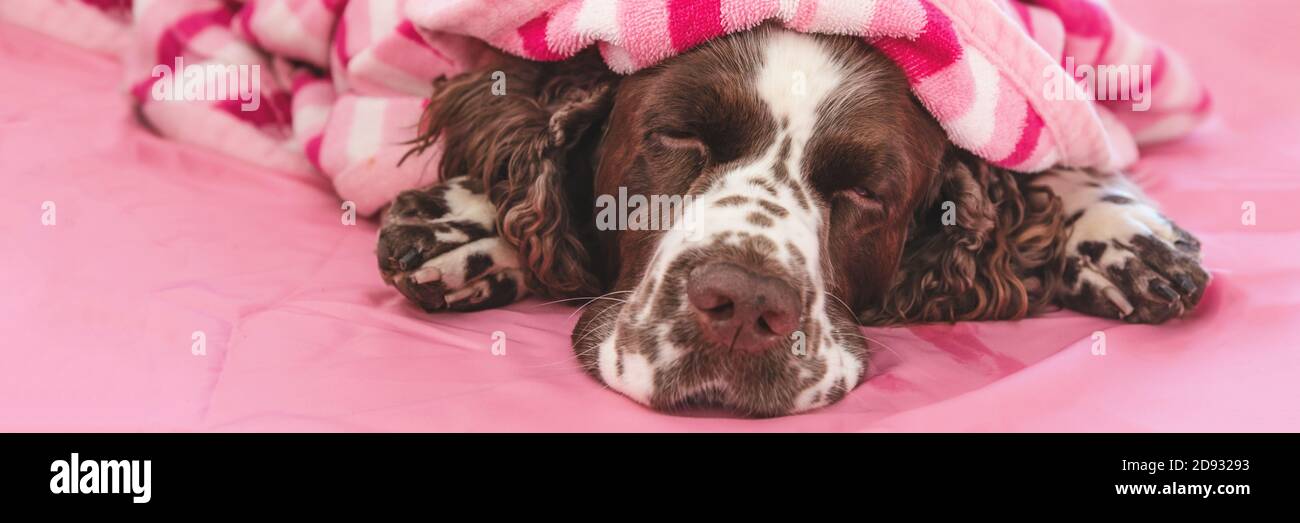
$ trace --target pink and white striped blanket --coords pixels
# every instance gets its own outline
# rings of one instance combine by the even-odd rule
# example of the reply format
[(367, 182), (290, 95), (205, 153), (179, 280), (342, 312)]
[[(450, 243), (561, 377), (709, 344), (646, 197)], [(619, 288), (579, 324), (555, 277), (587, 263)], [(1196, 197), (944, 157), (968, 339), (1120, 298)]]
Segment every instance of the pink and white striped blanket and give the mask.
[[(375, 212), (399, 191), (434, 181), (437, 153), (398, 166), (434, 79), (460, 72), (478, 61), (487, 44), (535, 60), (561, 60), (595, 44), (613, 71), (630, 74), (713, 38), (771, 22), (802, 32), (857, 35), (873, 43), (903, 68), (916, 95), (939, 121), (955, 143), (998, 165), (1030, 173), (1057, 164), (1118, 169), (1137, 159), (1137, 145), (1183, 136), (1208, 112), (1210, 96), (1179, 59), (1128, 26), (1101, 0), (68, 0), (8, 0), (0, 5), (0, 19), (30, 27), (122, 59), (128, 89), (148, 124), (166, 137), (207, 147), (266, 167), (319, 172), (331, 179), (340, 197), (365, 215)], [(159, 70), (183, 65), (235, 65), (257, 70), (258, 101), (172, 96)]]

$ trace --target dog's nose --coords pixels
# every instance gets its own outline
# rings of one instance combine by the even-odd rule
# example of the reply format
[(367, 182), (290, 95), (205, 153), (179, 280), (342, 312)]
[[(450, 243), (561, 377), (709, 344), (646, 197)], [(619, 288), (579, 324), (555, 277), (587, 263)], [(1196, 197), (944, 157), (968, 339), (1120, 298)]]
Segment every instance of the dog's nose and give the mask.
[(798, 292), (790, 285), (781, 279), (760, 275), (734, 264), (723, 262), (711, 262), (694, 268), (688, 277), (687, 292), (689, 301), (696, 311), (698, 321), (705, 337), (714, 344), (750, 352), (762, 350), (787, 337), (799, 327), (801, 302)]

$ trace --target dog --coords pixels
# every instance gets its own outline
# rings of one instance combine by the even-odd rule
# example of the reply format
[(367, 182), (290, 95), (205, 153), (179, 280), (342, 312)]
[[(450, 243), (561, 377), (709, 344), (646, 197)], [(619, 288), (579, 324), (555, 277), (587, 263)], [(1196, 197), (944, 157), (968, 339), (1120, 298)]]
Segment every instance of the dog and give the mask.
[[(1160, 323), (1189, 314), (1200, 300), (1211, 277), (1201, 265), (1200, 241), (1165, 217), (1123, 174), (1060, 167), (1029, 176), (998, 168), (957, 147), (911, 93), (901, 69), (860, 38), (804, 34), (767, 26), (710, 41), (653, 67), (622, 78), (609, 72), (592, 51), (558, 63), (535, 63), (498, 54), (474, 70), (435, 85), (412, 155), (441, 143), (444, 182), (398, 195), (383, 216), (376, 256), (384, 280), (426, 311), (470, 311), (505, 305), (532, 293), (558, 299), (589, 298), (571, 337), (579, 365), (610, 388), (651, 408), (669, 411), (707, 404), (757, 418), (797, 413), (835, 403), (863, 381), (872, 347), (858, 325), (1017, 319), (1056, 307), (1138, 323)], [(665, 227), (607, 226), (595, 203), (619, 194), (690, 196), (689, 208)]]

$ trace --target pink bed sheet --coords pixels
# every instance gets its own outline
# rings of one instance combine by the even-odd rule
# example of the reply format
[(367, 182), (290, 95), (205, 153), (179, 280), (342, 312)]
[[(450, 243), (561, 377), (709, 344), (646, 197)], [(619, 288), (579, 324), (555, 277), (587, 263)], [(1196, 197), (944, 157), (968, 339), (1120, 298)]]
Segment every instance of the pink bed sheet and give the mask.
[[(13, 27), (0, 25), (0, 184), (7, 192), (0, 209), (0, 431), (153, 431), (1300, 431), (1300, 107), (1293, 92), (1299, 83), (1300, 13), (1289, 0), (1256, 1), (1252, 9), (1217, 0), (1116, 1), (1130, 21), (1180, 50), (1216, 93), (1217, 117), (1189, 139), (1147, 152), (1136, 173), (1173, 218), (1200, 236), (1216, 278), (1195, 318), (1163, 326), (1134, 326), (1061, 312), (1025, 321), (863, 330), (883, 346), (872, 379), (834, 407), (799, 416), (765, 420), (730, 419), (719, 415), (672, 416), (650, 411), (610, 392), (577, 369), (567, 344), (575, 309), (531, 300), (498, 310), (472, 314), (424, 315), (380, 283), (372, 257), (374, 224), (343, 225), (339, 203), (326, 180), (264, 170), (155, 138), (135, 125), (114, 63)], [(495, 331), (506, 334), (506, 355), (491, 354)], [(1106, 355), (1093, 355), (1094, 332), (1105, 332)], [(1256, 224), (1242, 224), (1244, 201), (1256, 205)], [(194, 355), (194, 332), (203, 332), (206, 354)], [(55, 225), (42, 225), (47, 201), (53, 203)]]

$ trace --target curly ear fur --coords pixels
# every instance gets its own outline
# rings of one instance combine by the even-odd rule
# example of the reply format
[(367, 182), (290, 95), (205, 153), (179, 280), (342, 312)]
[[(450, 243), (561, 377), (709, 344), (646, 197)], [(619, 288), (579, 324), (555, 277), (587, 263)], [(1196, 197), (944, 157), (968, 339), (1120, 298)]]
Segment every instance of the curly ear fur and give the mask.
[(421, 120), (421, 131), (410, 154), (417, 155), (440, 141), (442, 145), (441, 171), (444, 177), (465, 174), (481, 178), (498, 210), (499, 236), (518, 249), (530, 289), (551, 297), (591, 296), (599, 293), (599, 281), (590, 270), (590, 257), (575, 222), (570, 193), (574, 186), (590, 179), (590, 167), (577, 149), (609, 111), (616, 79), (593, 52), (563, 62), (543, 64), (501, 55), (497, 62), (435, 85), (435, 92)]
[(1067, 230), (1059, 199), (1048, 190), (1024, 185), (1015, 173), (992, 166), (964, 151), (952, 150), (944, 160), (940, 186), (928, 205), (923, 205), (912, 225), (896, 279), (881, 308), (864, 312), (863, 323), (882, 324), (909, 322), (1019, 319), (1048, 305), (1059, 287), (1064, 261), (1063, 252)]

